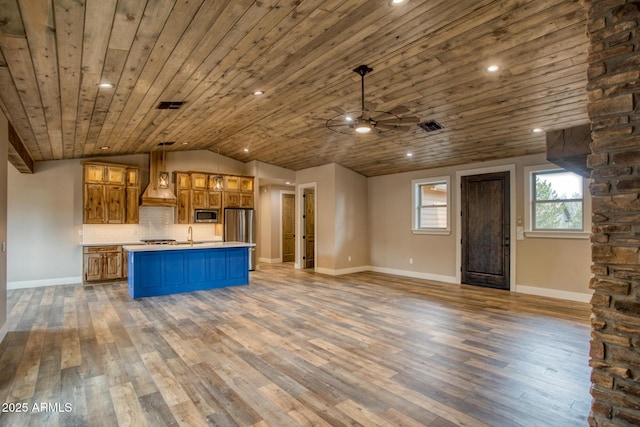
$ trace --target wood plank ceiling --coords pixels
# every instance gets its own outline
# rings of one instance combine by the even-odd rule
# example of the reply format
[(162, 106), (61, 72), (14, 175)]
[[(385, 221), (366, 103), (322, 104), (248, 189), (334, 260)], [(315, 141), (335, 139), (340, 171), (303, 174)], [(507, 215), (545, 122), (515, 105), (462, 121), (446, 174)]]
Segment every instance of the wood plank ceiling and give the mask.
[[(586, 100), (587, 39), (584, 8), (579, 0), (412, 0), (401, 6), (391, 6), (388, 0), (214, 0), (0, 0), (0, 105), (34, 161), (149, 152), (162, 140), (177, 141), (172, 150), (208, 149), (241, 161), (257, 160), (295, 170), (335, 162), (367, 176), (371, 176), (545, 152), (545, 133), (532, 133), (533, 128), (552, 130), (587, 123)], [(342, 135), (326, 129), (325, 122), (340, 110), (360, 109), (360, 76), (351, 70), (363, 63), (375, 70), (365, 77), (365, 98), (383, 112), (403, 105), (422, 121), (437, 120), (445, 129), (427, 133), (413, 123), (410, 130), (364, 135)], [(185, 101), (182, 109), (157, 110), (160, 101)], [(499, 72), (489, 73), (486, 69), (491, 63), (501, 66)], [(100, 88), (103, 82), (115, 84), (113, 88)], [(251, 94), (258, 89), (266, 92), (261, 97)]]

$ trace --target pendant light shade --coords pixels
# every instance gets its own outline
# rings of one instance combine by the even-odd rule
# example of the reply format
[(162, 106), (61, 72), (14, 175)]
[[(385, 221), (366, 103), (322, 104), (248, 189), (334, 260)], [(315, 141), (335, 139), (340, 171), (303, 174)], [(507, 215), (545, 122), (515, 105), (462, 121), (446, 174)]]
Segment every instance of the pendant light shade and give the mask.
[(162, 169), (158, 173), (158, 189), (168, 189), (170, 181), (168, 171), (166, 171), (166, 155), (165, 148), (167, 144), (166, 139), (166, 133), (164, 133), (164, 138), (162, 142)]

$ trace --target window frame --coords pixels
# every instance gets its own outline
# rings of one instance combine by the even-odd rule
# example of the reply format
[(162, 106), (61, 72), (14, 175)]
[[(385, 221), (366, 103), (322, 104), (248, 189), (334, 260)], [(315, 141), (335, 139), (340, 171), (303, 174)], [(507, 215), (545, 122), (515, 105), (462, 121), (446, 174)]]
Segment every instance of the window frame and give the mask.
[[(447, 175), (447, 176), (417, 179), (412, 180), (412, 233), (415, 234), (440, 235), (447, 235), (451, 234), (451, 177)], [(420, 217), (418, 213), (420, 208), (420, 189), (422, 185), (427, 185), (442, 184), (444, 183), (447, 189), (446, 200), (446, 216), (447, 226), (440, 228), (419, 228), (419, 219)]]
[(533, 228), (534, 215), (533, 211), (535, 204), (533, 198), (535, 196), (534, 181), (534, 175), (544, 173), (573, 172), (556, 166), (548, 165), (536, 165), (524, 167), (524, 214), (525, 218), (524, 227), (524, 235), (527, 237), (552, 238), (587, 239), (590, 237), (591, 221), (590, 223), (591, 201), (588, 189), (588, 179), (582, 176), (577, 174), (582, 180), (582, 229), (575, 230), (565, 229), (553, 230), (555, 229), (537, 230)]

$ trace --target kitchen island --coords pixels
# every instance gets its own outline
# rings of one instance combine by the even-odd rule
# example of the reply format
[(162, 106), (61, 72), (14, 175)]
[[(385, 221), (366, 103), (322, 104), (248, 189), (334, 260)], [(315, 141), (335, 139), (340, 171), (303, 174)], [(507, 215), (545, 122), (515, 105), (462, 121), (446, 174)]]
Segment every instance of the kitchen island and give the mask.
[(186, 243), (170, 245), (159, 244), (122, 246), (127, 251), (128, 269), (128, 289), (131, 297), (136, 298), (163, 295), (215, 288), (249, 284), (249, 248), (255, 244), (239, 242), (213, 242), (209, 243)]

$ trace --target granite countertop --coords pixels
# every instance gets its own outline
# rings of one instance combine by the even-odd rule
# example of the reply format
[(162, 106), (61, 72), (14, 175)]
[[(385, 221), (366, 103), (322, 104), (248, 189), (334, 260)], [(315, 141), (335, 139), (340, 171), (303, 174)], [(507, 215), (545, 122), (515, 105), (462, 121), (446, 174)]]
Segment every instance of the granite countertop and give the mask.
[(187, 242), (178, 242), (175, 244), (162, 244), (140, 245), (139, 244), (123, 246), (123, 249), (133, 252), (167, 251), (176, 250), (206, 249), (221, 248), (246, 247), (254, 247), (256, 243), (236, 242), (228, 242), (216, 241), (212, 242), (196, 241), (192, 245)]

